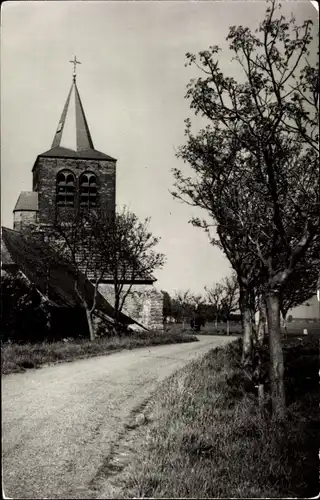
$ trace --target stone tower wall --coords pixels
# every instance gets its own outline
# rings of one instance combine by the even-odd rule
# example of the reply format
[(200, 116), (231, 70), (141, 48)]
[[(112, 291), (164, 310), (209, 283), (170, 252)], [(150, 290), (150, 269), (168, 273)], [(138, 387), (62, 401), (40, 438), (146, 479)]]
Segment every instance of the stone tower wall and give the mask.
[[(98, 194), (97, 199), (100, 206), (105, 208), (108, 212), (115, 211), (116, 168), (116, 161), (69, 158), (49, 158), (40, 156), (38, 159), (33, 171), (33, 190), (38, 192), (39, 214), (39, 223), (48, 223), (52, 217), (55, 210), (56, 192), (56, 182), (57, 174), (62, 170), (69, 170), (75, 175), (76, 181), (76, 189), (75, 210), (79, 205), (79, 200), (78, 196), (79, 190), (79, 179), (81, 174), (85, 172), (92, 172), (97, 176), (98, 190)], [(68, 211), (73, 210), (68, 207)]]

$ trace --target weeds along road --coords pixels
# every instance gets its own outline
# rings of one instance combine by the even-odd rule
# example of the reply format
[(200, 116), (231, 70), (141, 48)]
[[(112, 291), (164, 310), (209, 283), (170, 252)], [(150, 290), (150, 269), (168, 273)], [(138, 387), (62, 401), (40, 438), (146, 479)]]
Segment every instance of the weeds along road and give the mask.
[(61, 364), (2, 377), (2, 443), (3, 491), (6, 498), (58, 498), (62, 499), (81, 498), (98, 498), (99, 492), (94, 487), (96, 473), (102, 468), (105, 459), (125, 428), (125, 424), (139, 406), (150, 397), (159, 382), (192, 360), (204, 354), (212, 348), (224, 345), (235, 337), (199, 336), (199, 342), (144, 348)]

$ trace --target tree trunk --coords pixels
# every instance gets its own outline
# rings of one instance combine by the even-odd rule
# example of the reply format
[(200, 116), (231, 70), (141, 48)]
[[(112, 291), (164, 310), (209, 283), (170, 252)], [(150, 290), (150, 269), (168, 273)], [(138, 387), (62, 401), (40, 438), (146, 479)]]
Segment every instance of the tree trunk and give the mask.
[(242, 362), (245, 366), (251, 363), (252, 347), (252, 339), (253, 335), (252, 326), (253, 328), (252, 321), (252, 315), (249, 303), (249, 296), (247, 290), (241, 287), (240, 292), (240, 308), (242, 317), (243, 339), (243, 343)]
[(85, 304), (85, 308), (86, 316), (88, 324), (90, 339), (92, 342), (95, 338), (95, 335), (92, 320), (92, 314), (89, 309), (87, 305), (88, 304)]
[(252, 347), (253, 333), (252, 316), (251, 311), (247, 305), (243, 311), (243, 346), (242, 361), (244, 365), (251, 364)]
[(263, 345), (265, 336), (266, 334), (266, 326), (267, 313), (265, 299), (263, 295), (261, 293), (259, 300), (259, 317), (258, 328), (257, 337), (258, 343), (261, 347)]
[(91, 341), (93, 341), (95, 337), (95, 335), (92, 320), (92, 310), (91, 312), (86, 301), (82, 295), (79, 289), (78, 285), (78, 281), (76, 281), (75, 284), (75, 291), (82, 303), (84, 307), (86, 315), (88, 326), (90, 338)]
[(284, 372), (284, 364), (282, 347), (281, 342), (280, 316), (279, 299), (279, 294), (274, 291), (268, 292), (267, 301), (267, 310), (269, 334), (270, 370), (271, 399), (272, 403), (272, 412), (274, 417), (281, 419), (285, 418), (285, 410), (286, 406), (285, 401)]
[(218, 328), (218, 319), (216, 315), (215, 322), (215, 329), (217, 332)]
[(263, 362), (264, 356), (264, 343), (266, 332), (266, 324), (267, 312), (265, 298), (263, 294), (259, 294), (259, 300), (258, 321), (255, 325), (257, 329), (256, 332), (256, 343), (255, 350), (254, 369), (256, 376), (258, 387), (258, 396), (259, 406), (263, 411), (264, 405), (265, 389), (264, 385), (265, 375), (264, 371), (265, 363)]
[(264, 408), (264, 402), (265, 398), (264, 389), (264, 384), (260, 383), (258, 385), (258, 398), (259, 408), (262, 409)]
[(119, 293), (116, 292), (115, 295), (115, 306), (114, 304), (115, 312), (115, 328), (117, 333), (119, 334), (120, 332), (120, 323), (119, 319), (120, 315), (120, 298)]
[(284, 331), (284, 338), (288, 337), (287, 336), (287, 332), (288, 334), (287, 329), (286, 319), (286, 315), (283, 311), (282, 316)]
[(286, 319), (284, 316), (283, 320), (284, 332), (286, 338), (287, 335), (287, 328)]
[(227, 320), (227, 334), (229, 337), (230, 333), (230, 327), (229, 320)]

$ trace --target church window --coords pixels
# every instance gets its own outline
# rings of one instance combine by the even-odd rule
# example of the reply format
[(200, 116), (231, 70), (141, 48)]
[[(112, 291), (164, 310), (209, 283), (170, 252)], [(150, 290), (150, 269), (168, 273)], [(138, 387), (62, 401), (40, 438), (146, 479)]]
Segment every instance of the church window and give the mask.
[(91, 208), (96, 206), (97, 202), (97, 183), (96, 176), (92, 173), (89, 172), (82, 175), (80, 179), (80, 206), (82, 207)]
[(65, 171), (59, 173), (57, 177), (57, 205), (62, 206), (69, 207), (73, 207), (75, 202), (75, 177), (71, 172)]

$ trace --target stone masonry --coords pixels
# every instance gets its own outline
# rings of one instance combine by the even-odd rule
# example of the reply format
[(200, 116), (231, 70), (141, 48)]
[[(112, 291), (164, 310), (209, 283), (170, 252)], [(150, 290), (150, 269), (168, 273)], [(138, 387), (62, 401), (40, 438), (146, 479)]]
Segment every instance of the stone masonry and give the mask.
[[(158, 330), (163, 330), (163, 295), (155, 288), (153, 284), (133, 284), (126, 300), (122, 312), (148, 328)], [(99, 287), (100, 292), (113, 307), (115, 302), (114, 293), (114, 287), (110, 284), (100, 284)], [(123, 294), (127, 291), (129, 285), (124, 285)]]
[(25, 211), (21, 210), (23, 211), (15, 211), (14, 214), (13, 229), (17, 231), (22, 232), (28, 228), (34, 228), (38, 221), (37, 220), (37, 211)]
[[(116, 162), (112, 161), (96, 159), (60, 158), (45, 157), (39, 156), (33, 168), (33, 191), (38, 191), (39, 217), (39, 223), (47, 223), (52, 215), (55, 206), (56, 192), (56, 179), (59, 172), (68, 170), (75, 175), (77, 184), (79, 183), (79, 178), (82, 173), (91, 172), (96, 175), (98, 184), (98, 202), (100, 207), (104, 207), (109, 212), (114, 211), (115, 203), (115, 178)], [(76, 193), (75, 206), (79, 206), (77, 197), (79, 192), (78, 185), (76, 185), (75, 195)]]

